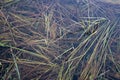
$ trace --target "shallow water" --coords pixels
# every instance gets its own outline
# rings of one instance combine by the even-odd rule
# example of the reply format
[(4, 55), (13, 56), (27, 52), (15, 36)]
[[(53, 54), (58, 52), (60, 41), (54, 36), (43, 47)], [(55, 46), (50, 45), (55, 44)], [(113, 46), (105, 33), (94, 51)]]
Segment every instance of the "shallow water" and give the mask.
[[(0, 47), (1, 51), (0, 52), (2, 56), (0, 56), (1, 59), (13, 60), (11, 55), (7, 53), (13, 53), (19, 61), (25, 61), (29, 63), (29, 65), (25, 63), (21, 64), (18, 64), (22, 80), (38, 79), (41, 80), (66, 80), (66, 77), (70, 79), (67, 80), (83, 80), (80, 74), (88, 71), (89, 75), (85, 74), (90, 77), (88, 80), (93, 77), (92, 73), (98, 74), (94, 78), (94, 80), (103, 74), (108, 74), (104, 77), (109, 79), (109, 77), (117, 80), (118, 77), (114, 76), (112, 72), (117, 74), (116, 67), (113, 60), (113, 63), (111, 57), (112, 56), (116, 62), (120, 59), (118, 55), (120, 53), (119, 46), (120, 46), (119, 42), (120, 36), (120, 21), (118, 21), (120, 18), (120, 0), (88, 0), (90, 1), (84, 0), (22, 0), (16, 3), (7, 2), (4, 4), (10, 4), (2, 7), (0, 16), (2, 21), (8, 21), (7, 23), (1, 24), (0, 33), (0, 38), (1, 42), (6, 42), (6, 44), (13, 44), (13, 52), (7, 47)], [(15, 72), (11, 73), (14, 79)], [(44, 56), (39, 58), (39, 54)], [(110, 70), (110, 73), (106, 72)], [(87, 77), (83, 74), (82, 76)], [(37, 53), (38, 55), (33, 55)], [(95, 72), (100, 70), (100, 72)], [(5, 57), (3, 58), (3, 54)], [(117, 59), (115, 55), (117, 55)], [(32, 63), (36, 63), (35, 65)], [(10, 25), (7, 24), (10, 23)], [(54, 66), (51, 65), (54, 64)], [(93, 70), (96, 69), (96, 71)], [(36, 64), (39, 63), (41, 64)], [(77, 62), (77, 67), (76, 65)], [(56, 79), (59, 78), (61, 79)]]

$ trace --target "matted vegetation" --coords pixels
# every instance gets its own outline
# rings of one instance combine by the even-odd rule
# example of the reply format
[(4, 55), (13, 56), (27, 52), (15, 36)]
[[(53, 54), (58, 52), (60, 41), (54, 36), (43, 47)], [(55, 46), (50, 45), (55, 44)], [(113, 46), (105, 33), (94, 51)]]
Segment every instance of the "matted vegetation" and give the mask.
[(119, 80), (120, 78), (120, 35), (120, 31), (119, 12), (120, 10), (117, 8), (113, 9), (113, 8), (109, 10), (102, 2), (98, 5), (96, 1), (90, 0), (92, 1), (85, 1), (77, 2), (70, 0), (66, 0), (64, 3), (60, 0), (2, 0), (0, 3), (0, 61), (0, 80)]

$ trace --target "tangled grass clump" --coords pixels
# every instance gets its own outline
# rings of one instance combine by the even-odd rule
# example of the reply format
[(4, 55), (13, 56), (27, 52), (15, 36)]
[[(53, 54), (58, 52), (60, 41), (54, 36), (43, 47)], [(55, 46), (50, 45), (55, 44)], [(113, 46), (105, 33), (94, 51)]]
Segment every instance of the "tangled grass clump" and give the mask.
[[(84, 1), (79, 3), (73, 4), (69, 4), (68, 5), (69, 1), (64, 3), (59, 0), (17, 0), (15, 1), (11, 0), (7, 2), (0, 2), (0, 3), (5, 5), (0, 5), (0, 63), (0, 79), (3, 80), (97, 80), (120, 79), (120, 55), (119, 57), (120, 49), (120, 23), (118, 18), (112, 12), (109, 16), (110, 11), (106, 11), (106, 8), (101, 7), (100, 5), (96, 5), (96, 1)], [(100, 4), (104, 7), (103, 3)], [(118, 13), (117, 9), (114, 10)], [(111, 17), (115, 19), (111, 20)]]

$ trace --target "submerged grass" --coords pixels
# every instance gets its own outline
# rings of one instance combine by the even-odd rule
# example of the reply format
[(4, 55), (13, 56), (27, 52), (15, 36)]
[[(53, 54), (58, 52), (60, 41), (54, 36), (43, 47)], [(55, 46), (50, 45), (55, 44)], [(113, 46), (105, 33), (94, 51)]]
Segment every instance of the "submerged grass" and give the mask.
[[(11, 53), (13, 58), (14, 63), (16, 72), (17, 72), (18, 78), (18, 80), (21, 80), (20, 74), (17, 62), (14, 54), (12, 53)], [(13, 52), (12, 50), (11, 48), (11, 52)]]
[[(101, 17), (98, 17), (105, 12), (104, 8), (97, 6), (97, 9), (96, 9), (91, 6), (96, 6), (94, 1), (81, 2), (76, 12), (76, 6), (72, 5), (72, 9), (66, 6), (68, 5), (67, 0), (66, 0), (64, 4), (60, 1), (48, 1), (40, 0), (40, 3), (38, 0), (32, 1), (33, 0), (28, 1), (20, 0), (14, 3), (10, 1), (10, 7), (6, 6), (1, 7), (0, 14), (0, 44), (1, 50), (0, 63), (0, 67), (2, 67), (1, 72), (2, 76), (0, 76), (0, 80), (14, 80), (12, 79), (19, 80), (100, 80), (113, 78), (114, 79), (120, 79), (120, 64), (119, 60), (120, 58), (119, 54), (120, 48), (119, 40), (120, 38), (119, 33), (120, 29), (116, 28), (119, 24), (119, 19), (114, 19), (114, 21), (110, 20), (107, 14)], [(80, 12), (79, 8), (82, 8)], [(101, 14), (96, 13), (99, 12), (99, 10)]]

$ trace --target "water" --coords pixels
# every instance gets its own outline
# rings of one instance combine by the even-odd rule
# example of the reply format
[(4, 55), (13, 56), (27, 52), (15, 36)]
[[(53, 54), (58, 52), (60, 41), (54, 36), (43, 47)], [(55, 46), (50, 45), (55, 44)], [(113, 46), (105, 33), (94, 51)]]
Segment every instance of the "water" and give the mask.
[[(42, 79), (49, 80), (107, 80), (120, 80), (120, 76), (119, 72), (120, 68), (119, 64), (120, 58), (119, 53), (120, 55), (120, 0), (15, 0), (17, 1), (11, 0), (1, 1), (0, 4), (0, 45), (6, 44), (0, 48), (0, 61), (3, 66), (2, 72), (0, 78), (4, 80), (10, 80), (17, 79), (19, 75), (22, 80), (44, 80)], [(15, 61), (13, 57), (11, 54), (15, 54)], [(15, 66), (12, 64), (18, 64)], [(19, 72), (21, 74), (15, 74)], [(16, 71), (17, 67), (19, 70)], [(9, 74), (11, 76), (6, 76)], [(1, 69), (1, 64), (0, 67)]]

